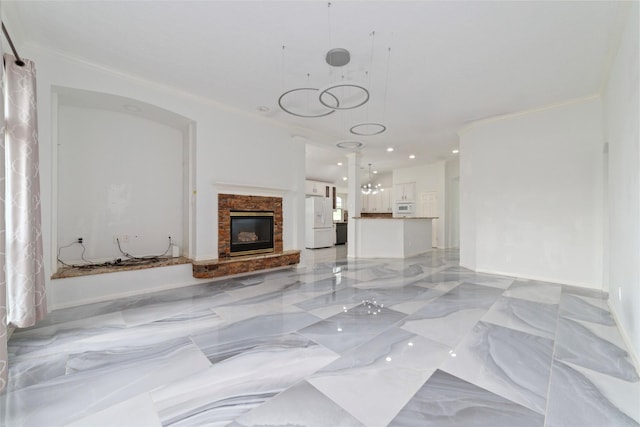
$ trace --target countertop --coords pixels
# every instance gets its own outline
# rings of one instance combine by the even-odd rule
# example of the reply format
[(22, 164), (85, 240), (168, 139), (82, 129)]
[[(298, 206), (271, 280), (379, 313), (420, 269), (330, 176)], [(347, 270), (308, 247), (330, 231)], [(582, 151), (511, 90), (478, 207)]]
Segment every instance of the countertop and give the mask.
[(384, 217), (352, 217), (352, 219), (361, 220), (359, 219), (374, 220), (406, 220), (425, 219), (439, 219), (439, 217), (390, 217), (392, 218)]

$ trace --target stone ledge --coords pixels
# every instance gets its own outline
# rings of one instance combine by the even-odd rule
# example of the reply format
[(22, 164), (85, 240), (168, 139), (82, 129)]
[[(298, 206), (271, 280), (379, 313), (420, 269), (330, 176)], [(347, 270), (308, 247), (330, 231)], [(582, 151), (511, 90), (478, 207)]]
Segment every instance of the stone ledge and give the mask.
[(295, 265), (300, 262), (300, 250), (292, 250), (279, 253), (274, 253), (259, 255), (245, 256), (213, 260), (193, 261), (193, 277), (201, 279), (215, 278), (225, 276), (285, 266)]
[(190, 259), (183, 257), (178, 257), (176, 258), (164, 258), (154, 262), (150, 262), (146, 264), (138, 265), (120, 265), (115, 263), (111, 264), (98, 265), (90, 268), (86, 266), (70, 267), (60, 267), (51, 277), (51, 279), (59, 279), (92, 275), (118, 272), (139, 270), (177, 265), (192, 263)]

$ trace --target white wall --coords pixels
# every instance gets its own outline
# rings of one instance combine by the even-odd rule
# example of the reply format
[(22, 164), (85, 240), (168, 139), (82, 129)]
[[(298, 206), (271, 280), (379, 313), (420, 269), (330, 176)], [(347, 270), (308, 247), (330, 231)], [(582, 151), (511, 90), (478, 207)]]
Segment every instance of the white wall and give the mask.
[(610, 295), (610, 304), (628, 341), (635, 350), (636, 362), (640, 351), (640, 172), (639, 91), (639, 26), (638, 21), (639, 7), (636, 1), (632, 6), (619, 50), (615, 59), (604, 94), (605, 139), (609, 144), (608, 189), (608, 246), (609, 274), (605, 279), (608, 283)]
[(447, 225), (445, 208), (446, 204), (445, 181), (445, 162), (441, 161), (434, 163), (421, 165), (405, 168), (401, 168), (393, 170), (393, 185), (412, 182), (416, 182), (416, 216), (427, 216), (424, 204), (420, 204), (421, 196), (426, 193), (436, 191), (438, 198), (437, 215), (439, 219), (433, 220), (433, 226), (434, 234), (437, 240), (437, 247), (446, 247), (445, 232)]
[(602, 157), (603, 146), (602, 111), (599, 97), (513, 116), (477, 123), (460, 135), (461, 234), (461, 265), (480, 271), (523, 277), (601, 289), (602, 285)]
[[(104, 260), (122, 256), (113, 240), (114, 235), (129, 236), (120, 240), (122, 250), (137, 256), (163, 254), (168, 248), (170, 235), (173, 243), (183, 247), (183, 136), (180, 130), (149, 120), (122, 113), (93, 108), (84, 108), (61, 105), (58, 109), (58, 246), (64, 246), (82, 237), (86, 248), (85, 259)], [(61, 251), (61, 259), (69, 264), (80, 261), (80, 247), (75, 245)]]
[(460, 226), (460, 196), (459, 192), (460, 170), (460, 162), (458, 156), (454, 159), (450, 160), (445, 163), (445, 189), (446, 199), (445, 210), (446, 214), (445, 243), (445, 247), (450, 248), (455, 248), (459, 247)]
[[(26, 44), (20, 47), (21, 54), (35, 61), (38, 75), (38, 106), (42, 187), (43, 239), (45, 250), (46, 276), (49, 278), (58, 243), (55, 232), (57, 221), (55, 210), (57, 182), (57, 151), (52, 142), (52, 136), (57, 130), (57, 123), (51, 120), (55, 109), (52, 88), (58, 86), (99, 92), (132, 98), (170, 111), (194, 121), (195, 145), (192, 150), (189, 169), (195, 174), (190, 192), (193, 213), (190, 224), (194, 259), (217, 258), (217, 184), (233, 184), (243, 188), (264, 188), (277, 191), (283, 195), (284, 221), (284, 249), (301, 249), (304, 245), (304, 213), (305, 147), (291, 138), (291, 130), (262, 117), (244, 114), (199, 97), (154, 84), (142, 79), (124, 75), (115, 70), (103, 68)], [(157, 277), (151, 270), (107, 275), (98, 280), (89, 275), (82, 283), (69, 279), (47, 280), (48, 293), (52, 308), (119, 296), (125, 293), (119, 286), (123, 281), (127, 283), (127, 292), (132, 293), (197, 282), (178, 265), (179, 277), (167, 273), (155, 281), (144, 281), (140, 276)]]

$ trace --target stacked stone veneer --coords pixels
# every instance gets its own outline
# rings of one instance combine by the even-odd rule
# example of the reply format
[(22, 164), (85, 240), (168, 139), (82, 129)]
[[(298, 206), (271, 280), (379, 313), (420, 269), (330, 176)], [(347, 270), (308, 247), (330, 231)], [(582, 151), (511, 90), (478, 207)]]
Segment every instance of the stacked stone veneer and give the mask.
[(227, 194), (218, 194), (218, 247), (219, 259), (229, 258), (231, 250), (230, 215), (230, 211), (251, 211), (274, 212), (274, 253), (283, 253), (283, 238), (282, 234), (283, 226), (282, 198), (274, 197), (251, 196)]
[[(219, 260), (193, 262), (193, 275), (197, 278), (211, 278), (244, 273), (259, 270), (298, 264), (300, 259), (300, 251), (291, 251), (283, 252), (283, 221), (282, 198), (274, 197), (252, 196), (228, 194), (218, 194), (218, 246)], [(261, 211), (274, 213), (274, 253), (265, 254), (230, 257), (231, 238), (230, 227), (230, 211)]]

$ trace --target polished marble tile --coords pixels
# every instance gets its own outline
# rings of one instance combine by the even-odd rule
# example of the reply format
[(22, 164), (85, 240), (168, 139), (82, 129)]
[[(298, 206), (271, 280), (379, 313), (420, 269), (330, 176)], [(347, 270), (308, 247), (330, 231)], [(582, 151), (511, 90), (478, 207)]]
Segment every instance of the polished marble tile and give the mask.
[(449, 357), (441, 366), (442, 370), (517, 403), (541, 414), (545, 413), (547, 392), (552, 359), (553, 345), (552, 340), (484, 322), (479, 322), (470, 333), (452, 352)]
[(432, 376), (392, 421), (389, 425), (406, 427), (413, 426), (457, 427), (461, 426), (470, 427), (484, 427), (488, 426), (497, 427), (542, 427), (544, 423), (544, 416), (454, 376), (438, 370)]
[(345, 248), (305, 251), (306, 266), (211, 281), (197, 285), (53, 312), (35, 327), (15, 332), (9, 343), (10, 373), (8, 392), (0, 396), (0, 425), (17, 426), (99, 425), (171, 426), (292, 424), (307, 425), (504, 425), (511, 426), (544, 425), (563, 425), (636, 425), (640, 419), (640, 382), (602, 292), (555, 284), (476, 273), (459, 266), (457, 250), (439, 250), (407, 259), (347, 259)]
[[(548, 407), (546, 424), (548, 427), (581, 426), (616, 427), (631, 426), (640, 427), (639, 420), (635, 420), (621, 410), (607, 398), (599, 388), (586, 377), (575, 369), (560, 361), (554, 361), (553, 366), (548, 401)], [(635, 401), (637, 409), (638, 400)]]
[(12, 358), (12, 362), (9, 366), (9, 380), (7, 388), (9, 392), (40, 383), (65, 375), (68, 355), (64, 354), (55, 354), (34, 358), (28, 358), (22, 361), (17, 358)]
[(123, 427), (161, 427), (162, 425), (154, 405), (148, 393), (144, 393), (137, 396), (97, 412), (92, 413), (73, 422), (66, 424), (66, 427), (112, 427), (116, 426)]
[(228, 424), (241, 415), (259, 405), (300, 381), (337, 358), (337, 354), (319, 345), (314, 344), (303, 347), (291, 347), (282, 340), (276, 340), (253, 347), (241, 353), (218, 362), (209, 368), (151, 391), (151, 395), (163, 425), (203, 425)]
[(404, 302), (419, 299), (421, 295), (426, 293), (427, 289), (415, 286), (410, 285), (397, 288), (376, 288), (372, 289), (364, 288), (352, 288), (342, 289), (335, 292), (325, 294), (296, 304), (296, 306), (308, 311), (332, 305), (358, 304), (366, 300), (372, 301), (377, 304), (382, 304), (387, 307)]
[(398, 412), (437, 368), (448, 355), (448, 347), (400, 329), (393, 328), (384, 332), (368, 342), (348, 352), (312, 376), (308, 381), (314, 386), (352, 414), (366, 426), (386, 426)]
[(466, 335), (502, 294), (501, 289), (485, 286), (480, 286), (468, 283), (462, 283), (409, 316), (403, 322), (402, 328), (438, 342), (445, 344), (453, 348)]
[(560, 307), (560, 315), (567, 318), (591, 322), (609, 326), (615, 326), (615, 322), (606, 304), (606, 302), (600, 299), (593, 298), (570, 294), (563, 294), (561, 298)]
[(456, 281), (454, 282), (464, 282), (494, 287), (503, 289), (507, 289), (513, 283), (514, 279), (508, 277), (479, 273), (477, 273), (467, 269), (456, 266), (454, 267), (450, 267), (429, 276), (427, 280), (435, 283)]
[(370, 301), (365, 301), (346, 311), (333, 316), (300, 330), (299, 333), (317, 342), (338, 353), (342, 353), (366, 342), (406, 317), (406, 315)]
[(408, 314), (412, 314), (426, 306), (428, 303), (445, 294), (457, 286), (458, 286), (458, 282), (449, 282), (438, 284), (430, 283), (426, 286), (419, 282), (417, 282), (412, 285), (426, 288), (425, 292), (421, 294), (416, 298), (412, 300), (391, 305), (390, 308)]
[(301, 382), (278, 395), (264, 404), (237, 418), (230, 426), (296, 426), (319, 427), (333, 427), (337, 426), (352, 427), (365, 427), (346, 411), (312, 386), (305, 382)]
[(173, 383), (185, 377), (209, 368), (210, 363), (201, 351), (192, 343), (183, 346), (172, 348), (152, 359), (146, 358), (119, 365), (106, 365), (99, 368), (68, 375), (20, 389), (6, 394), (0, 402), (0, 412), (6, 425), (11, 426), (52, 426), (63, 425), (122, 402), (139, 394), (169, 383)]
[[(560, 317), (556, 341), (555, 357), (559, 360), (577, 365), (628, 381), (639, 381), (640, 378), (627, 351), (623, 348), (593, 332), (589, 327), (588, 322), (580, 322)], [(614, 332), (618, 331), (612, 328)]]
[(562, 286), (557, 284), (550, 283), (531, 280), (527, 281), (521, 280), (517, 280), (504, 292), (503, 296), (508, 297), (522, 299), (535, 302), (555, 305), (559, 304), (562, 290)]
[(201, 348), (203, 352), (209, 356), (218, 354), (219, 347), (237, 342), (245, 342), (248, 340), (285, 335), (318, 322), (322, 319), (298, 310), (294, 311), (255, 316), (237, 322), (218, 325), (200, 333), (191, 335), (191, 339)]
[(558, 305), (545, 304), (517, 298), (505, 297), (501, 297), (489, 310), (482, 318), (482, 321), (487, 322), (551, 339), (555, 339), (558, 316)]

